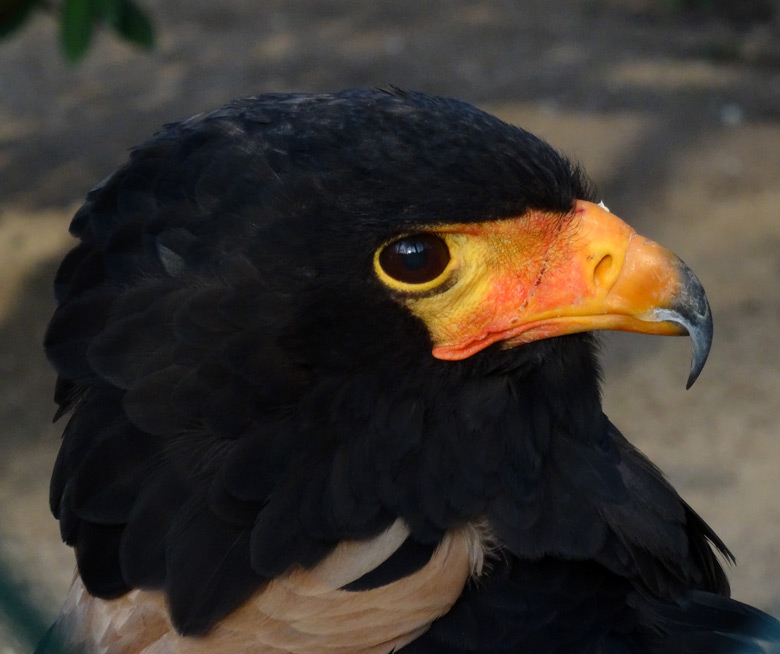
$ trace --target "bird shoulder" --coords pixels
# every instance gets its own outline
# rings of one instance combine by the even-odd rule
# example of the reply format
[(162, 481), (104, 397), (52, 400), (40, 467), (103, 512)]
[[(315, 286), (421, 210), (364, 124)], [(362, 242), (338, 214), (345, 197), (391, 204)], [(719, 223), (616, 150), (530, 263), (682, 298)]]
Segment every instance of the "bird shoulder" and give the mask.
[(341, 542), (322, 562), (310, 569), (296, 567), (265, 585), (240, 607), (203, 636), (187, 637), (177, 634), (169, 618), (163, 592), (136, 589), (118, 599), (104, 600), (89, 595), (80, 578), (76, 576), (56, 628), (68, 645), (88, 654), (204, 654), (217, 651), (223, 654), (251, 651), (260, 654), (380, 654), (399, 649), (425, 632), (433, 621), (445, 614), (460, 595), (469, 579), (481, 573), (485, 557), (484, 531), (475, 525), (468, 525), (446, 533), (427, 564), (412, 574), (387, 584), (366, 590), (350, 591), (343, 588), (379, 566), (404, 544), (409, 535), (408, 527), (399, 519), (378, 536), (370, 540)]

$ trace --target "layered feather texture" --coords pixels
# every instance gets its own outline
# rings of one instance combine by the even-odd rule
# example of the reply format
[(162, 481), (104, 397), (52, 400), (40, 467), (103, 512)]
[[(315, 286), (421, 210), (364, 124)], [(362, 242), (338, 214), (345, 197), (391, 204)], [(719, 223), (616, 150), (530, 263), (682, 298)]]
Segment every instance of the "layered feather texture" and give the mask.
[(120, 654), (195, 654), (219, 651), (237, 652), (319, 654), (333, 652), (378, 654), (400, 648), (423, 633), (433, 621), (448, 611), (461, 593), (469, 577), (482, 572), (483, 556), (480, 531), (471, 525), (447, 534), (433, 552), (428, 552), (424, 565), (407, 576), (361, 592), (343, 589), (384, 565), (390, 565), (408, 542), (409, 530), (398, 520), (376, 538), (362, 541), (343, 541), (324, 560), (309, 570), (298, 567), (273, 580), (251, 595), (246, 602), (207, 634), (198, 638), (188, 638), (178, 635), (171, 624), (163, 592), (135, 590), (120, 598), (107, 601), (91, 597), (78, 577), (74, 581), (58, 624), (49, 638), (51, 643), (66, 642), (78, 651)]
[[(443, 220), (465, 222), (518, 216), (530, 208), (566, 215), (575, 199), (594, 199), (582, 173), (539, 140), (463, 103), (416, 94), (353, 91), (331, 96), (259, 96), (169, 127), (135, 150), (127, 164), (91, 192), (70, 228), (81, 243), (65, 258), (55, 282), (59, 305), (46, 337), (47, 352), (59, 375), (55, 399), (70, 417), (52, 479), (51, 504), (67, 543), (75, 547), (80, 575), (57, 631), (97, 652), (120, 654), (245, 650), (253, 637), (260, 652), (505, 652), (699, 652), (730, 637), (744, 640), (747, 653), (764, 651), (748, 627), (753, 614), (727, 598), (728, 585), (710, 544), (730, 556), (721, 542), (602, 414), (593, 342), (589, 335), (563, 337), (506, 350), (497, 345), (458, 363), (436, 361), (426, 329), (371, 275), (372, 253), (390, 237)], [(723, 615), (733, 617), (729, 628), (712, 636)], [(309, 598), (325, 595), (328, 607), (314, 610)]]

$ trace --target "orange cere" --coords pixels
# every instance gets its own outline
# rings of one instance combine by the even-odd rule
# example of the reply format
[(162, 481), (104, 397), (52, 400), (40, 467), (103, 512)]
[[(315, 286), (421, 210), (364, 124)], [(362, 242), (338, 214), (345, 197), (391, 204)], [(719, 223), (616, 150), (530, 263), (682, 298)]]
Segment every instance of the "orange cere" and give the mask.
[(683, 326), (659, 319), (657, 311), (672, 305), (680, 287), (679, 258), (654, 242), (640, 236), (627, 224), (601, 207), (585, 201), (578, 201), (572, 215), (564, 216), (532, 211), (518, 218), (442, 228), (457, 264), (454, 270), (455, 284), (437, 296), (407, 300), (410, 309), (426, 322), (434, 343), (433, 356), (446, 360), (464, 359), (496, 342), (502, 341), (509, 347), (559, 335), (602, 329), (612, 329), (653, 334), (677, 335), (687, 333)]

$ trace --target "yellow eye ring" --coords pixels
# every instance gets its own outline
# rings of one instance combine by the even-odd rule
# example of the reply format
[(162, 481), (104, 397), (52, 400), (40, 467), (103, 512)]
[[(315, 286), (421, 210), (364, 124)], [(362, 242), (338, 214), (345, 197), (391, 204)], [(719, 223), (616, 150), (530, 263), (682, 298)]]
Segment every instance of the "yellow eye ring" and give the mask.
[(405, 235), (385, 244), (374, 255), (374, 268), (381, 281), (395, 290), (407, 292), (423, 292), (437, 287), (448, 278), (454, 264), (447, 241), (441, 236), (428, 232)]

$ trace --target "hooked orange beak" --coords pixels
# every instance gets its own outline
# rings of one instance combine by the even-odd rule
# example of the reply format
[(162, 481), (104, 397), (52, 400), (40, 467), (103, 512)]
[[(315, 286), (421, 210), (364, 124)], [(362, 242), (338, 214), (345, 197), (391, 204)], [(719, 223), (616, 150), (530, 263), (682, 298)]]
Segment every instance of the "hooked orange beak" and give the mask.
[(482, 257), (485, 271), (465, 280), (471, 289), (437, 316), (422, 306), (410, 308), (427, 322), (434, 342), (433, 356), (446, 360), (462, 360), (500, 340), (509, 347), (559, 335), (605, 329), (664, 335), (690, 335), (693, 344), (692, 362), (687, 387), (691, 386), (702, 370), (710, 349), (713, 331), (711, 313), (702, 285), (687, 265), (674, 254), (636, 233), (631, 227), (599, 205), (578, 200), (573, 218), (551, 234), (549, 216), (527, 216), (514, 220), (485, 223), (479, 228), (463, 226), (471, 241), (460, 250), (454, 248), (453, 256), (463, 258), (458, 264), (468, 278), (468, 260)]

